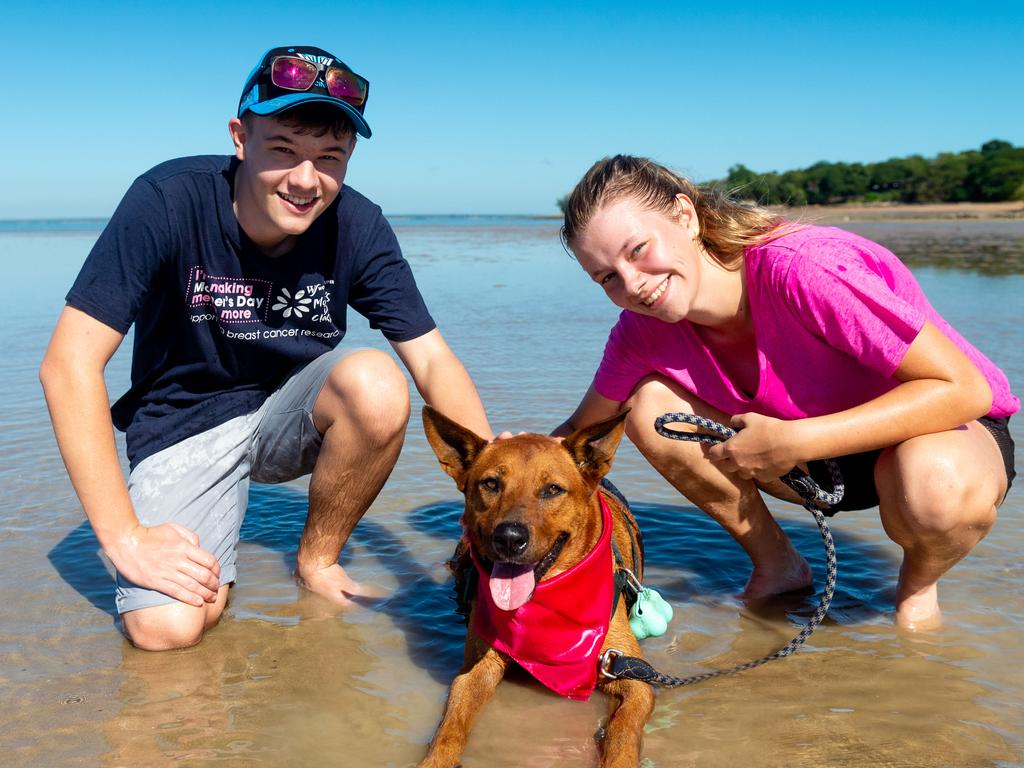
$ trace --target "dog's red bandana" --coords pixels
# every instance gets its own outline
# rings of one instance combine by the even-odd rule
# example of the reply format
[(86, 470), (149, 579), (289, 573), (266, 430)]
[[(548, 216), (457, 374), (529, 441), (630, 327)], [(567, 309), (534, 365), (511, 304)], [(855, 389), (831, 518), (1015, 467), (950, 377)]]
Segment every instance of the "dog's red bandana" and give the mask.
[(611, 537), (612, 521), (611, 512), (603, 496), (598, 493), (603, 525), (602, 533), (594, 549), (578, 564), (550, 579), (538, 582), (530, 600), (514, 610), (508, 611), (498, 608), (491, 595), (488, 582), (490, 575), (473, 556), (479, 577), (474, 630), (496, 649), (508, 654), (540, 682), (560, 695), (577, 700), (587, 700), (596, 686), (598, 658), (610, 621), (614, 589)]

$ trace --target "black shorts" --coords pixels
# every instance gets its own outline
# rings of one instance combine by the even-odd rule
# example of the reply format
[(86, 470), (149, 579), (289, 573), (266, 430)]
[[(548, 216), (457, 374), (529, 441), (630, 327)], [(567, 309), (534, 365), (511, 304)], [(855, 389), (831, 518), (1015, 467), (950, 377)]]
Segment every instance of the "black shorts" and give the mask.
[[(866, 509), (879, 505), (879, 500), (874, 481), (874, 468), (882, 449), (839, 457), (834, 460), (838, 465), (845, 487), (844, 495), (840, 503), (823, 512), (824, 516), (831, 516), (840, 511)], [(1002, 456), (1007, 478), (1007, 493), (1015, 477), (1014, 442), (1008, 428), (1009, 417), (995, 419), (985, 416), (977, 421), (991, 433), (995, 440)], [(829, 469), (822, 459), (808, 462), (809, 475), (825, 489), (831, 489), (831, 477)]]

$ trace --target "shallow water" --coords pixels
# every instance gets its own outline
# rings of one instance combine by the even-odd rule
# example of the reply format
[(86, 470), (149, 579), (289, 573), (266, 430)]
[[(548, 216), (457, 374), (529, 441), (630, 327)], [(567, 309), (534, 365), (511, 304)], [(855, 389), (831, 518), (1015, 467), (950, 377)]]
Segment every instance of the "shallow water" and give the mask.
[[(419, 760), (440, 716), (447, 685), (460, 663), (463, 631), (443, 564), (458, 534), (457, 491), (438, 467), (414, 419), (399, 465), (344, 552), (343, 562), (357, 578), (383, 584), (389, 598), (336, 616), (321, 600), (300, 591), (289, 577), (305, 512), (304, 483), (254, 487), (240, 547), (239, 579), (223, 621), (197, 648), (158, 655), (135, 651), (117, 634), (108, 571), (63, 471), (34, 374), (64, 293), (98, 233), (94, 225), (57, 223), (50, 227), (8, 227), (0, 231), (0, 259), (14, 281), (3, 305), (5, 409), (0, 417), (3, 505), (0, 515), (0, 752), (4, 766), (272, 765), (407, 766)], [(892, 598), (899, 553), (882, 532), (875, 512), (843, 513), (832, 523), (841, 567), (830, 617), (796, 656), (737, 676), (661, 693), (645, 739), (645, 766), (1007, 766), (1024, 764), (1022, 497), (1019, 487), (1010, 494), (992, 534), (941, 583), (946, 629), (917, 637), (900, 636), (892, 627)], [(589, 382), (615, 311), (558, 246), (555, 223), (541, 219), (396, 219), (396, 228), (439, 325), (475, 377), (495, 428), (549, 431), (568, 414)], [(644, 643), (647, 658), (668, 674), (685, 675), (757, 658), (788, 642), (817, 604), (812, 594), (753, 613), (734, 599), (749, 574), (742, 552), (718, 527), (682, 500), (625, 444), (611, 476), (632, 501), (647, 542), (648, 578), (677, 609), (668, 635)], [(1017, 393), (1024, 391), (1024, 349), (1019, 298), (1024, 288), (1024, 222), (851, 223), (905, 255), (938, 309), (1006, 370)], [(606, 710), (603, 698), (574, 704), (521, 680), (504, 684), (476, 726), (463, 763), (468, 766), (594, 766), (594, 735)], [(823, 571), (820, 538), (808, 513), (778, 503), (773, 508), (820, 578)], [(120, 352), (109, 368), (111, 393), (121, 393), (127, 377), (127, 357)], [(357, 316), (348, 344), (382, 346)]]

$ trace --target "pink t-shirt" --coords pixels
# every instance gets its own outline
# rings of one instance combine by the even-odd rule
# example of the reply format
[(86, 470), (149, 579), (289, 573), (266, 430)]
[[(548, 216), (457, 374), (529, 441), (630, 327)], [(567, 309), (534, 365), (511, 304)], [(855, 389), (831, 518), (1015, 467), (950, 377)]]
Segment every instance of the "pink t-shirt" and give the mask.
[(642, 378), (656, 372), (676, 381), (699, 398), (727, 414), (754, 412), (785, 419), (822, 415), (848, 409), (879, 396), (900, 383), (892, 376), (927, 319), (944, 333), (984, 374), (993, 392), (992, 418), (1007, 416), (1020, 410), (1020, 401), (1011, 393), (1006, 375), (961, 336), (932, 307), (909, 270), (895, 255), (876, 243), (837, 228), (809, 226), (744, 251), (750, 310), (758, 349), (759, 385), (753, 397), (746, 396), (729, 378), (687, 320), (671, 323), (625, 310), (610, 334), (594, 383), (599, 394), (614, 401), (625, 401)]

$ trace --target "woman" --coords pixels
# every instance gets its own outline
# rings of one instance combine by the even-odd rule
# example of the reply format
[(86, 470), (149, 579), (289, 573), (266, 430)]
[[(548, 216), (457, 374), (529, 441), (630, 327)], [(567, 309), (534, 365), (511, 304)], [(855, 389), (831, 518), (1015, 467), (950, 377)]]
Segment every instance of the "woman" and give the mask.
[[(847, 495), (831, 512), (878, 506), (885, 531), (904, 551), (897, 592), (896, 624), (910, 630), (940, 625), (937, 580), (984, 538), (1013, 479), (1013, 445), (1006, 422), (1021, 407), (1004, 374), (940, 317), (903, 264), (882, 246), (842, 230), (787, 222), (768, 211), (734, 202), (713, 189), (701, 188), (648, 159), (619, 156), (595, 163), (566, 201), (563, 239), (588, 274), (624, 312), (611, 333), (594, 382), (571, 418), (554, 432), (560, 435), (630, 407), (627, 433), (645, 457), (677, 489), (719, 523), (743, 546), (754, 566), (742, 597), (754, 599), (808, 586), (813, 579), (807, 565), (769, 513), (758, 489), (793, 502), (799, 498), (777, 478), (797, 465), (824, 479), (822, 459), (839, 457)], [(735, 437), (711, 448), (662, 438), (652, 428), (657, 415), (681, 411), (696, 413), (742, 430)]]

